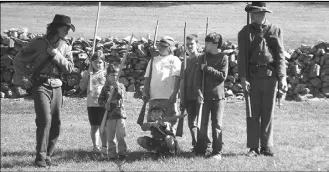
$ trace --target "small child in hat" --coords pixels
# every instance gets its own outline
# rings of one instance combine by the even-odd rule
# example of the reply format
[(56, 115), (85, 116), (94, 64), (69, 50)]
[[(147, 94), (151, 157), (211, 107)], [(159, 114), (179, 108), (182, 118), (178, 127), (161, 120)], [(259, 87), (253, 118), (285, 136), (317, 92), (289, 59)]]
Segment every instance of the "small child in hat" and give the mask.
[[(112, 64), (107, 68), (106, 82), (102, 90), (98, 100), (100, 105), (106, 108), (107, 114), (106, 125), (105, 123), (106, 129), (105, 127), (108, 143), (108, 157), (111, 159), (117, 159), (119, 154), (119, 159), (124, 159), (127, 155), (127, 146), (125, 138), (126, 134), (125, 127), (126, 114), (123, 107), (124, 102), (123, 100), (125, 93), (125, 87), (123, 84), (118, 82), (119, 74), (119, 69), (118, 65)], [(114, 90), (112, 96), (110, 95), (113, 88)], [(110, 96), (112, 97), (109, 103), (109, 99)], [(115, 136), (117, 142), (115, 142)], [(118, 152), (117, 150), (116, 146), (118, 148)]]
[[(98, 103), (98, 99), (102, 89), (106, 81), (106, 64), (104, 60), (104, 55), (101, 51), (97, 51), (92, 55), (91, 60), (91, 66), (90, 70), (86, 70), (82, 74), (82, 78), (79, 85), (81, 92), (85, 92), (87, 89), (87, 105), (88, 117), (91, 128), (90, 132), (91, 138), (93, 145), (93, 152), (101, 152), (105, 153), (107, 150), (107, 146), (106, 135), (100, 133), (99, 129), (105, 112), (105, 108)], [(100, 139), (102, 143), (102, 148), (98, 144)], [(92, 81), (90, 83), (90, 77)]]
[(162, 153), (166, 153), (174, 151), (177, 152), (178, 146), (178, 144), (174, 134), (174, 130), (173, 126), (171, 122), (168, 122), (174, 120), (171, 118), (178, 118), (186, 116), (185, 114), (179, 116), (165, 117), (165, 109), (163, 109), (159, 102), (152, 105), (150, 109), (150, 114), (148, 117), (148, 122), (144, 123), (141, 127), (143, 131), (151, 131), (151, 133), (152, 137), (146, 136), (140, 137), (137, 139), (137, 143), (142, 147), (150, 151), (154, 151), (159, 154)]

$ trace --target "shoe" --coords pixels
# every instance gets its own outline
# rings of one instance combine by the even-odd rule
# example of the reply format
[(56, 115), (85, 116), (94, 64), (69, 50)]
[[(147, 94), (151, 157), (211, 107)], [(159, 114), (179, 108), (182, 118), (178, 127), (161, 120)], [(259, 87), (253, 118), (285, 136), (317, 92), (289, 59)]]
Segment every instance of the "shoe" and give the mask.
[(258, 148), (252, 148), (248, 151), (247, 156), (250, 157), (257, 157), (255, 156), (259, 155), (259, 153)]
[(36, 158), (35, 161), (35, 165), (38, 167), (46, 167), (47, 165), (46, 161), (42, 158)]
[(46, 160), (46, 165), (51, 166), (58, 166), (58, 164), (52, 162), (50, 156), (47, 156), (45, 162)]
[(119, 160), (123, 161), (124, 160), (126, 159), (127, 155), (119, 155)]
[(265, 156), (274, 156), (274, 152), (270, 149), (272, 148), (266, 147), (261, 147), (260, 153), (264, 155)]
[(108, 158), (110, 161), (117, 160), (118, 158), (118, 156), (116, 155), (109, 155)]
[(212, 159), (214, 159), (219, 161), (223, 158), (222, 157), (220, 153), (218, 154), (213, 154), (209, 157)]
[(191, 153), (195, 155), (196, 154), (196, 150), (197, 149), (193, 148), (191, 149)]
[(98, 146), (94, 146), (93, 148), (93, 152), (96, 153), (102, 152), (101, 151), (101, 150)]
[(104, 153), (102, 154), (107, 154), (108, 152), (108, 151), (107, 147), (101, 147), (99, 152)]

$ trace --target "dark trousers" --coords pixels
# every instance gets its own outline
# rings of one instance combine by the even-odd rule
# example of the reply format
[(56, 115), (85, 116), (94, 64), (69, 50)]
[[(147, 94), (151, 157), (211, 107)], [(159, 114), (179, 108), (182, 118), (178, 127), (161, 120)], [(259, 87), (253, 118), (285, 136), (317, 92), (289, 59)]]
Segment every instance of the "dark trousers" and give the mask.
[[(196, 147), (197, 141), (198, 130), (197, 127), (197, 118), (199, 110), (200, 105), (197, 102), (197, 100), (187, 100), (186, 105), (186, 109), (188, 116), (188, 126), (191, 134), (192, 142), (192, 146), (195, 147)], [(211, 142), (209, 138), (208, 133), (207, 133), (206, 137), (206, 141), (209, 146), (211, 143)]]
[(247, 117), (247, 148), (259, 148), (259, 140), (262, 147), (273, 147), (273, 123), (274, 113), (275, 101), (277, 90), (277, 83), (278, 85), (277, 79), (273, 77), (267, 78), (251, 78), (251, 93), (250, 97), (251, 101), (251, 105), (252, 117)]
[(60, 124), (61, 126), (60, 117), (60, 110), (62, 103), (62, 94), (61, 87), (54, 88), (43, 86), (35, 86), (33, 93), (36, 116), (35, 122), (37, 127), (36, 132), (36, 143), (37, 141), (36, 150), (36, 160), (45, 160), (46, 156), (50, 156), (53, 154), (56, 142), (57, 142), (60, 132)]
[(202, 116), (200, 133), (198, 137), (198, 147), (197, 149), (198, 153), (205, 153), (207, 148), (206, 138), (208, 131), (209, 116), (211, 117), (212, 125), (212, 137), (213, 141), (212, 143), (213, 153), (216, 154), (221, 153), (222, 149), (222, 127), (223, 115), (225, 103), (225, 99), (221, 99), (223, 100), (208, 100), (204, 101), (202, 112)]

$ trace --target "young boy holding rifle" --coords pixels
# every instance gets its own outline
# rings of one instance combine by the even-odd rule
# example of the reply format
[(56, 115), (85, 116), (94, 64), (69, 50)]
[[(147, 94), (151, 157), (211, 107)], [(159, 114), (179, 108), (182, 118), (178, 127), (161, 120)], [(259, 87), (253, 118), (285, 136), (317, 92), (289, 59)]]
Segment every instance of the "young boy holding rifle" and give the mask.
[(150, 107), (150, 114), (148, 120), (148, 122), (144, 123), (143, 123), (141, 127), (143, 131), (151, 131), (151, 133), (152, 137), (146, 136), (140, 137), (137, 139), (137, 143), (142, 147), (150, 151), (154, 151), (158, 154), (163, 153), (167, 153), (171, 152), (175, 150), (175, 153), (177, 153), (178, 145), (177, 141), (174, 134), (174, 129), (172, 125), (169, 121), (177, 120), (177, 118), (184, 117), (184, 115), (183, 114), (179, 116), (165, 117), (165, 109), (163, 109), (163, 104), (162, 106), (160, 102), (157, 102)]
[[(200, 155), (205, 155), (207, 147), (207, 138), (209, 115), (211, 112), (212, 128), (212, 136), (213, 140), (212, 147), (212, 157), (218, 160), (221, 160), (222, 142), (222, 124), (225, 101), (224, 82), (227, 76), (228, 70), (228, 57), (219, 51), (221, 50), (217, 49), (220, 48), (222, 44), (222, 36), (215, 32), (207, 35), (205, 39), (205, 53), (198, 57), (198, 63), (195, 80), (197, 93), (197, 99), (200, 104), (203, 103), (201, 124), (200, 133), (198, 136), (196, 153)], [(202, 84), (204, 84), (204, 94), (202, 94)], [(204, 77), (204, 83), (202, 83)]]
[[(127, 146), (125, 138), (126, 134), (125, 127), (126, 114), (123, 108), (123, 100), (125, 93), (125, 86), (121, 83), (118, 82), (119, 72), (119, 66), (111, 64), (107, 69), (106, 82), (104, 86), (101, 91), (98, 101), (101, 106), (105, 107), (108, 112), (106, 122), (106, 132), (108, 143), (108, 157), (111, 159), (117, 159), (119, 154), (119, 159), (124, 159), (127, 154)], [(118, 144), (118, 153), (117, 150), (117, 145), (115, 141), (115, 136)], [(112, 97), (109, 103), (108, 100), (110, 96)], [(113, 95), (110, 94), (114, 88)]]
[[(197, 139), (198, 128), (197, 127), (197, 113), (199, 108), (199, 104), (197, 102), (197, 97), (195, 85), (195, 79), (197, 68), (198, 56), (200, 55), (197, 50), (198, 40), (198, 36), (195, 34), (191, 34), (186, 37), (186, 47), (188, 56), (186, 60), (186, 69), (185, 74), (182, 69), (181, 72), (181, 76), (182, 80), (181, 85), (181, 106), (182, 106), (186, 109), (188, 116), (188, 126), (191, 134), (192, 142), (192, 147), (193, 145), (192, 151), (194, 152), (196, 151)], [(208, 144), (211, 144), (211, 141), (209, 139), (208, 134), (206, 138)], [(183, 94), (187, 92), (186, 96)], [(182, 66), (184, 66), (184, 63), (182, 63)], [(183, 82), (184, 80), (185, 84)], [(185, 98), (186, 100), (183, 99)]]

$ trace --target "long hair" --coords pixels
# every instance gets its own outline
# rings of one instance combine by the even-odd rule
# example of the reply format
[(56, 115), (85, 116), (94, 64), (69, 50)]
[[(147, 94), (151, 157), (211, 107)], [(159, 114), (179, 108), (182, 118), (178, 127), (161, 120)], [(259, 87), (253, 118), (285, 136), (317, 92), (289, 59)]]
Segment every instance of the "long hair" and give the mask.
[(60, 23), (51, 23), (47, 25), (47, 29), (46, 34), (47, 38), (50, 39), (54, 37), (54, 36), (58, 34), (58, 28), (65, 26), (67, 25)]

